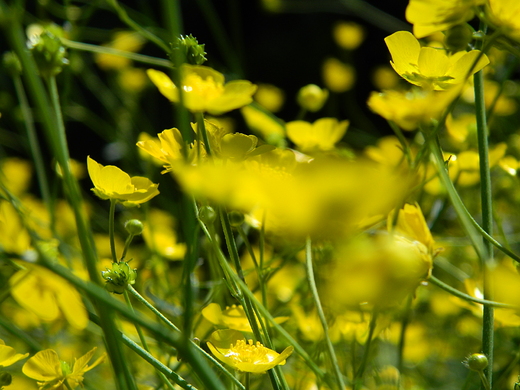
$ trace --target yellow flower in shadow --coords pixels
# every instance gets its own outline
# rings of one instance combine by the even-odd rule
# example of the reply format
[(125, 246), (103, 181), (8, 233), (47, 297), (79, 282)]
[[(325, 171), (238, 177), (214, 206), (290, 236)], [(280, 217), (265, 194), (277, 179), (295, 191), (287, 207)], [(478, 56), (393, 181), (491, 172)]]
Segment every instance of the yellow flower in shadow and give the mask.
[(70, 388), (74, 389), (78, 386), (83, 386), (84, 374), (105, 361), (106, 357), (106, 353), (101, 356), (89, 366), (88, 363), (92, 358), (97, 348), (95, 347), (77, 360), (76, 358), (72, 369), (65, 361), (60, 361), (57, 353), (51, 349), (44, 350), (37, 353), (26, 362), (21, 371), (27, 376), (38, 381), (39, 389), (41, 390), (49, 388), (59, 390), (64, 390)]
[[(187, 109), (193, 112), (207, 112), (214, 115), (219, 115), (232, 110), (240, 108), (249, 104), (253, 101), (252, 96), (256, 91), (257, 87), (249, 81), (243, 80), (234, 80), (226, 83), (223, 74), (205, 66), (201, 66), (184, 64), (181, 69), (181, 88), (183, 95), (183, 103)], [(176, 103), (180, 102), (179, 89), (165, 73), (150, 68), (147, 72), (151, 80), (157, 87), (162, 94), (172, 102)]]
[(265, 347), (259, 342), (254, 343), (253, 340), (246, 340), (239, 331), (232, 330), (217, 330), (211, 336), (207, 344), (212, 353), (221, 361), (239, 371), (254, 373), (263, 373), (277, 365), (284, 365), (287, 359), (292, 353), (294, 348), (290, 345), (280, 354), (270, 349)]
[(27, 263), (23, 263), (25, 270), (19, 271), (8, 280), (11, 287), (11, 294), (18, 304), (27, 310), (35, 314), (44, 321), (54, 321), (63, 316), (71, 326), (79, 330), (85, 329), (88, 324), (88, 316), (80, 295), (70, 284), (60, 277), (48, 270), (38, 265)]
[(0, 339), (0, 368), (9, 366), (27, 357), (30, 353), (22, 354), (17, 353), (13, 348), (6, 345), (4, 341)]
[(137, 176), (131, 177), (119, 168), (111, 165), (105, 166), (101, 165), (88, 156), (87, 163), (89, 175), (94, 185), (93, 192), (102, 199), (114, 199), (128, 207), (137, 206), (151, 199), (159, 194), (158, 185), (151, 182), (148, 178)]
[(457, 84), (464, 83), (468, 77), (485, 67), (489, 62), (488, 56), (475, 49), (469, 52), (461, 51), (450, 55), (443, 49), (439, 49), (431, 47), (421, 47), (420, 43), (411, 33), (404, 31), (399, 31), (385, 38), (385, 41), (392, 57), (391, 65), (398, 74), (409, 82), (413, 84), (424, 88), (438, 90), (445, 90)]

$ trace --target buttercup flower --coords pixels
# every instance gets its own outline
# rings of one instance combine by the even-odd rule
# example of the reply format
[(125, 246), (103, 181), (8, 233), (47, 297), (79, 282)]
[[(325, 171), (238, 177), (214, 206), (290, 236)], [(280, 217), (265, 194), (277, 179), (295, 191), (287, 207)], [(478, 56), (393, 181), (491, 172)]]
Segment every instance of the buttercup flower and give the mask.
[(293, 121), (286, 124), (287, 134), (288, 138), (302, 151), (306, 151), (317, 150), (326, 151), (334, 149), (335, 144), (343, 137), (350, 122), (345, 120), (340, 122), (334, 118), (320, 118), (312, 124), (305, 121)]
[(520, 10), (520, 3), (515, 0), (489, 0), (489, 9), (490, 17), (494, 24), (510, 37), (520, 42), (520, 21), (518, 17)]
[[(255, 93), (257, 86), (248, 81), (244, 80), (236, 80), (225, 83), (224, 76), (210, 67), (184, 64), (181, 69), (181, 89), (183, 93), (183, 103), (187, 109), (193, 112), (207, 112), (214, 115), (219, 115), (224, 113), (247, 105), (252, 102), (252, 95)], [(149, 77), (163, 95), (171, 101), (175, 103), (179, 102), (179, 89), (165, 73), (150, 68), (147, 72)]]
[(137, 176), (131, 177), (126, 173), (117, 167), (110, 165), (104, 166), (89, 157), (87, 159), (89, 175), (95, 187), (91, 190), (102, 199), (113, 199), (118, 201), (128, 207), (137, 206), (151, 199), (159, 194), (158, 185), (151, 182), (148, 178)]
[(291, 355), (294, 349), (291, 345), (280, 354), (263, 346), (260, 342), (253, 343), (253, 340), (246, 340), (239, 331), (231, 330), (217, 330), (211, 336), (207, 344), (212, 353), (221, 361), (240, 371), (255, 373), (262, 373), (278, 365), (284, 365), (287, 357)]
[(410, 0), (406, 10), (406, 19), (415, 26), (413, 28), (414, 35), (418, 38), (423, 38), (435, 32), (448, 30), (450, 27), (467, 22), (475, 17), (474, 10), (476, 6), (484, 3), (484, 0)]
[(488, 56), (475, 49), (469, 52), (463, 51), (450, 55), (444, 50), (431, 47), (422, 47), (418, 41), (411, 33), (404, 31), (399, 31), (385, 38), (385, 41), (392, 57), (391, 64), (395, 71), (410, 83), (426, 88), (430, 88), (436, 90), (446, 90), (454, 85), (464, 83), (468, 77), (485, 67), (489, 62)]
[(95, 346), (94, 348), (78, 359), (76, 359), (72, 368), (65, 361), (60, 361), (57, 353), (51, 349), (44, 350), (39, 352), (29, 359), (23, 366), (22, 371), (25, 375), (38, 381), (39, 390), (47, 389), (64, 390), (70, 387), (74, 389), (78, 386), (83, 386), (84, 374), (105, 361), (106, 357), (106, 353), (101, 356), (89, 366), (88, 364), (97, 349)]
[(17, 353), (13, 348), (6, 345), (4, 341), (0, 339), (0, 368), (9, 366), (13, 364), (22, 359), (26, 358), (30, 353), (22, 354)]

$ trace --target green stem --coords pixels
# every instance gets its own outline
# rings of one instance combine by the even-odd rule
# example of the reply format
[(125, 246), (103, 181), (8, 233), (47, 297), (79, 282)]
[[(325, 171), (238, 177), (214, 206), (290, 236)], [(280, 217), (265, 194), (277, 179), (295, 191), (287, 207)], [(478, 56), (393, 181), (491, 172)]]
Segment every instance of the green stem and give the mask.
[(195, 114), (197, 125), (197, 129), (200, 134), (202, 134), (202, 138), (204, 143), (207, 155), (210, 156), (212, 155), (211, 147), (209, 141), (203, 115), (200, 111)]
[(333, 367), (338, 389), (341, 390), (345, 389), (345, 385), (342, 374), (340, 370), (335, 350), (329, 335), (329, 330), (317, 288), (314, 275), (312, 253), (312, 245), (310, 237), (307, 237), (306, 242), (306, 262), (307, 278), (313, 299), (316, 306), (319, 318), (324, 331), (324, 334), (328, 352)]
[[(482, 227), (491, 237), (493, 233), (493, 213), (491, 179), (489, 161), (489, 149), (486, 111), (484, 97), (484, 76), (481, 70), (474, 75), (475, 107), (476, 112), (477, 132), (480, 172), (481, 205), (482, 211)], [(494, 350), (494, 309), (490, 306), (484, 306), (483, 313), (482, 346), (482, 351), (488, 359), (489, 365), (484, 371), (488, 387), (492, 387), (493, 348)], [(488, 240), (484, 240), (485, 256), (480, 258), (483, 277), (483, 295), (486, 300), (492, 300), (491, 285), (489, 269), (494, 264), (493, 253), (493, 246)], [(485, 34), (486, 26), (481, 22), (480, 28)]]
[(356, 390), (362, 386), (364, 373), (366, 369), (367, 364), (370, 353), (370, 349), (375, 331), (377, 318), (379, 313), (374, 309), (369, 326), (369, 332), (365, 346), (361, 363), (357, 371), (353, 380), (353, 389)]
[(65, 38), (60, 38), (62, 44), (67, 48), (95, 53), (115, 55), (129, 59), (138, 62), (171, 69), (174, 65), (171, 61), (163, 59), (117, 49), (108, 47), (73, 41)]
[(481, 380), (483, 386), (485, 390), (491, 390), (491, 386), (488, 380), (488, 379), (483, 371), (478, 371), (479, 376)]
[(496, 302), (484, 299), (480, 299), (464, 293), (450, 286), (438, 279), (432, 275), (427, 281), (443, 289), (453, 295), (466, 301), (480, 304), (485, 307), (487, 306), (496, 308), (511, 309), (518, 310), (518, 307), (516, 306), (504, 303)]
[(134, 234), (129, 234), (125, 242), (124, 248), (121, 257), (121, 261), (124, 261), (126, 257), (127, 252), (132, 241), (135, 236)]
[(109, 233), (110, 245), (112, 260), (113, 263), (118, 263), (119, 261), (117, 257), (115, 245), (115, 207), (116, 209), (117, 200), (113, 199), (110, 199), (109, 222)]

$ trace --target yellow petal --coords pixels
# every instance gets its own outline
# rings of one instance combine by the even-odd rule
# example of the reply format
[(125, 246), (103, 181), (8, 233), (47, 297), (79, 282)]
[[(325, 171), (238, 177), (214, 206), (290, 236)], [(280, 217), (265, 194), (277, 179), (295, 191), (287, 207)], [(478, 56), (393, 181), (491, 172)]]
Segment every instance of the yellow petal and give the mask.
[(219, 305), (215, 303), (211, 303), (203, 309), (202, 310), (202, 315), (209, 321), (213, 324), (217, 325), (221, 325), (223, 323), (222, 318), (222, 311)]
[(465, 81), (466, 78), (472, 75), (480, 70), (489, 64), (489, 58), (484, 54), (477, 50), (473, 50), (466, 53), (455, 63), (450, 71), (450, 76), (454, 77), (453, 82), (461, 83)]
[(7, 346), (4, 344), (0, 344), (0, 367), (6, 367), (11, 365), (22, 359), (26, 358), (29, 354), (28, 353), (24, 354), (18, 354), (14, 349), (14, 348)]
[(210, 114), (217, 115), (236, 109), (243, 107), (251, 103), (253, 100), (252, 96), (257, 91), (257, 86), (246, 80), (236, 80), (228, 82), (224, 86), (224, 90), (223, 94), (211, 100), (207, 109)]
[(430, 47), (421, 48), (418, 60), (418, 64), (419, 70), (422, 75), (426, 77), (432, 77), (432, 78), (445, 76), (450, 64), (448, 58), (445, 51), (443, 50)]
[(147, 74), (150, 79), (153, 83), (159, 90), (161, 94), (162, 94), (172, 102), (178, 102), (179, 99), (178, 94), (178, 90), (171, 79), (164, 73), (153, 69), (148, 69)]
[(385, 41), (392, 57), (392, 61), (391, 63), (397, 73), (402, 74), (415, 72), (418, 70), (413, 66), (417, 64), (421, 47), (418, 41), (410, 32), (403, 31), (399, 31), (385, 38)]
[(63, 377), (61, 366), (57, 353), (54, 350), (48, 349), (39, 352), (29, 359), (23, 366), (22, 371), (25, 375), (36, 380), (45, 382), (54, 380)]

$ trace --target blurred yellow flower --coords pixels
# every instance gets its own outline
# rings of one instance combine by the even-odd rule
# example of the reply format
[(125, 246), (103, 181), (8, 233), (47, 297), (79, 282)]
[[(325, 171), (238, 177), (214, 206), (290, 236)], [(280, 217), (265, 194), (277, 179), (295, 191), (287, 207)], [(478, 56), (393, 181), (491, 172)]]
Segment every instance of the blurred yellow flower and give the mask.
[(484, 4), (485, 0), (410, 0), (406, 10), (406, 17), (407, 21), (413, 24), (413, 29), (414, 35), (418, 38), (422, 38), (439, 31), (444, 31), (456, 25), (464, 23), (474, 18), (475, 15), (474, 10), (479, 5)]
[(400, 80), (399, 76), (397, 76), (394, 70), (390, 66), (382, 65), (375, 68), (372, 75), (372, 81), (375, 87), (380, 90), (387, 90), (391, 89), (396, 88)]
[(471, 134), (476, 135), (476, 119), (475, 114), (471, 113), (464, 113), (459, 116), (455, 119), (450, 113), (446, 119), (446, 130), (451, 140), (454, 145), (460, 147), (467, 143), (468, 138)]
[(285, 94), (283, 90), (271, 84), (258, 84), (258, 89), (254, 95), (254, 99), (261, 105), (271, 112), (275, 113), (279, 111), (283, 105), (285, 98)]
[(251, 105), (244, 107), (240, 110), (248, 127), (256, 133), (261, 135), (264, 140), (273, 145), (281, 145), (284, 141), (285, 136), (284, 123), (279, 119), (273, 115), (263, 111)]
[(489, 0), (488, 5), (488, 14), (494, 25), (507, 35), (517, 41), (520, 41), (520, 21), (518, 17), (520, 10), (520, 3), (515, 0)]
[(131, 177), (126, 173), (117, 167), (112, 165), (106, 166), (101, 165), (91, 158), (87, 157), (87, 164), (89, 175), (94, 185), (93, 192), (102, 199), (111, 199), (116, 200), (125, 206), (130, 207), (137, 206), (151, 199), (159, 194), (158, 185), (151, 182), (148, 178), (137, 176)]
[(0, 163), (0, 178), (2, 182), (11, 193), (17, 196), (19, 196), (27, 190), (31, 182), (32, 173), (33, 169), (32, 164), (28, 161), (17, 158), (5, 158)]
[(328, 58), (323, 62), (322, 75), (325, 85), (331, 92), (341, 93), (349, 90), (353, 87), (355, 80), (355, 70), (352, 65), (346, 64), (335, 58)]
[(321, 151), (328, 151), (334, 149), (336, 143), (340, 141), (346, 132), (350, 121), (345, 120), (340, 122), (334, 118), (322, 118), (317, 120), (312, 124), (305, 121), (294, 121), (286, 123), (287, 136), (297, 147), (301, 151), (306, 152), (318, 150)]
[(0, 249), (4, 252), (14, 254), (21, 255), (30, 248), (30, 243), (31, 241), (30, 236), (21, 220), (17, 210), (9, 203), (3, 200), (0, 204)]
[(357, 48), (362, 42), (364, 40), (365, 34), (364, 30), (362, 26), (354, 22), (339, 22), (334, 26), (333, 31), (333, 36), (335, 41), (341, 49), (349, 50), (353, 50)]
[(424, 124), (426, 125), (431, 124), (433, 120), (438, 118), (456, 97), (458, 90), (454, 88), (449, 91), (426, 91), (414, 88), (409, 91), (398, 91), (390, 90), (382, 92), (372, 92), (369, 97), (367, 104), (370, 109), (384, 118), (395, 123), (404, 130), (412, 131)]
[(7, 346), (4, 341), (0, 339), (0, 369), (11, 365), (22, 359), (26, 358), (30, 353), (22, 354), (16, 353), (14, 348)]
[(298, 91), (297, 98), (297, 102), (302, 108), (311, 112), (316, 112), (320, 110), (323, 106), (328, 98), (329, 94), (328, 89), (323, 89), (318, 86), (314, 84), (310, 84), (303, 87)]
[(177, 235), (174, 226), (174, 219), (170, 214), (158, 209), (151, 209), (148, 215), (148, 219), (144, 225), (143, 236), (146, 243), (150, 248), (169, 260), (180, 260), (184, 259), (187, 247), (185, 243), (178, 242)]
[[(135, 32), (127, 31), (118, 31), (113, 36), (113, 40), (109, 43), (102, 46), (128, 52), (136, 52), (140, 50), (145, 42), (141, 35)], [(95, 53), (95, 61), (100, 68), (104, 70), (120, 70), (126, 68), (131, 64), (131, 60), (127, 57), (105, 53)]]
[(83, 387), (84, 374), (102, 363), (106, 360), (106, 353), (96, 359), (89, 367), (88, 363), (92, 358), (97, 348), (95, 347), (81, 357), (77, 359), (76, 358), (72, 369), (68, 363), (59, 360), (58, 354), (53, 349), (48, 349), (38, 352), (25, 363), (21, 371), (27, 376), (38, 381), (39, 390), (47, 389), (66, 390), (70, 388), (74, 389), (78, 386)]
[[(202, 316), (215, 325), (239, 331), (252, 333), (252, 329), (243, 307), (240, 305), (235, 305), (229, 306), (223, 311), (219, 305), (215, 303), (210, 303), (209, 305), (202, 309)], [(275, 319), (276, 323), (284, 323), (289, 317), (276, 317)]]
[(71, 326), (79, 330), (85, 329), (88, 324), (88, 315), (80, 295), (76, 289), (66, 281), (45, 268), (35, 264), (23, 263), (25, 270), (21, 270), (14, 274), (9, 280), (12, 296), (20, 306), (35, 314), (44, 321), (54, 321), (63, 316)]
[[(181, 69), (181, 88), (183, 95), (183, 103), (187, 109), (193, 112), (207, 112), (214, 115), (219, 115), (232, 110), (240, 108), (249, 104), (253, 101), (252, 96), (258, 87), (247, 80), (233, 80), (225, 84), (224, 75), (209, 67), (184, 64)], [(150, 68), (147, 72), (151, 80), (157, 87), (162, 94), (171, 101), (175, 103), (179, 103), (179, 89), (165, 73)]]
[(280, 354), (263, 346), (260, 342), (253, 343), (253, 340), (246, 340), (239, 331), (231, 330), (217, 330), (211, 336), (207, 344), (212, 353), (221, 361), (235, 369), (245, 372), (256, 373), (263, 373), (272, 368), (278, 365), (284, 365), (286, 360), (292, 353), (294, 348), (290, 345)]
[(122, 89), (127, 92), (132, 93), (136, 93), (141, 91), (145, 87), (148, 80), (146, 74), (144, 70), (140, 68), (127, 67), (123, 69), (119, 72), (117, 80)]
[(410, 83), (429, 89), (440, 90), (445, 90), (457, 84), (464, 83), (468, 77), (485, 67), (489, 62), (488, 56), (475, 49), (469, 52), (463, 51), (450, 55), (443, 49), (439, 49), (431, 47), (422, 47), (418, 41), (411, 33), (404, 31), (399, 31), (385, 38), (385, 41), (392, 57), (391, 64), (395, 71)]

